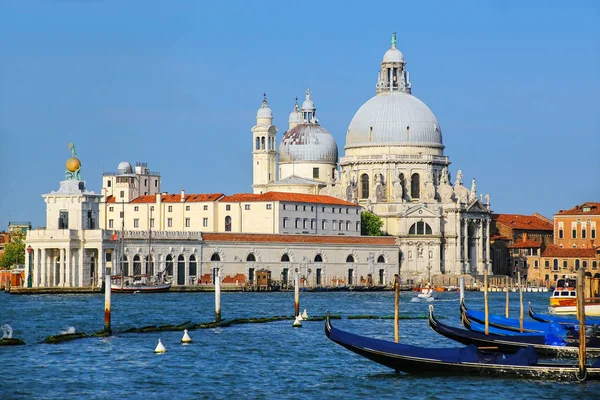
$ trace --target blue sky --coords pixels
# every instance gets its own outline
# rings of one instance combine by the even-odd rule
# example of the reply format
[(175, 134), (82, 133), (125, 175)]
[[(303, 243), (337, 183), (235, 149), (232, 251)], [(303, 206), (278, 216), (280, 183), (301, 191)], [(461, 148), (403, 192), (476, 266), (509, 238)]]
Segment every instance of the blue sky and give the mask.
[(425, 1), (414, 2), (314, 1), (289, 2), (279, 1), (25, 0), (1, 0), (0, 5), (0, 230), (6, 229), (9, 220), (31, 221), (34, 226), (45, 225), (45, 206), (41, 194), (58, 189), (58, 182), (64, 178), (64, 164), (70, 154), (66, 143), (74, 141), (88, 188), (100, 193), (102, 171), (116, 171), (119, 161), (147, 161), (151, 170), (161, 172), (163, 191), (226, 194), (251, 191), (251, 131), (263, 92), (267, 93), (281, 140), (296, 96), (301, 98), (310, 86), (321, 124), (333, 134), (342, 155), (347, 127), (357, 109), (375, 94), (376, 76), (393, 31), (398, 33), (398, 47), (404, 54), (415, 94), (431, 108), (440, 123), (453, 178), (460, 168), (467, 183), (476, 177), (478, 193), (490, 193), (494, 212), (551, 215), (586, 201), (600, 201), (600, 102), (600, 7), (596, 1)]

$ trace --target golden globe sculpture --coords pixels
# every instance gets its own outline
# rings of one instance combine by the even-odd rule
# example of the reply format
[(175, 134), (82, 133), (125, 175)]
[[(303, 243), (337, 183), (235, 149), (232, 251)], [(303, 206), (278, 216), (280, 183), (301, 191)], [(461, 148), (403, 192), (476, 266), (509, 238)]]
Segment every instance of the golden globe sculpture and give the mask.
[(66, 162), (66, 170), (72, 173), (76, 172), (81, 167), (81, 163), (79, 159), (75, 157), (70, 157)]

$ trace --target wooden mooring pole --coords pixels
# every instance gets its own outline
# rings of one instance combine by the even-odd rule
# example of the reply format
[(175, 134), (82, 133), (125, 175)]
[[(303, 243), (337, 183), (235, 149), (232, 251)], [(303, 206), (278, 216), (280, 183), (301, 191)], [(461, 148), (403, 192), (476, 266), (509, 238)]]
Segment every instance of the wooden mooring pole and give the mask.
[(295, 297), (294, 312), (294, 316), (297, 317), (300, 313), (299, 314), (300, 306), (300, 274), (296, 272), (295, 281)]
[(510, 289), (508, 285), (509, 279), (510, 278), (506, 277), (505, 280), (506, 299), (506, 303), (505, 314), (506, 318), (509, 318), (509, 295)]
[(584, 271), (581, 267), (578, 271), (577, 282), (577, 314), (579, 322), (579, 369), (580, 379), (585, 379), (586, 369), (586, 336), (585, 293), (585, 275)]
[(220, 268), (215, 275), (215, 319), (216, 323), (221, 321), (221, 275)]
[(397, 344), (399, 341), (399, 311), (400, 287), (399, 276), (396, 274), (394, 278), (395, 300), (394, 324), (394, 339)]
[(484, 268), (484, 297), (485, 325), (485, 334), (489, 336), (489, 314), (488, 293), (488, 272), (487, 268)]
[[(112, 270), (111, 266), (107, 261), (105, 269), (105, 296), (104, 319), (104, 331), (108, 333), (108, 334), (112, 334), (111, 325), (111, 276)], [(112, 258), (110, 262), (112, 263)]]
[(521, 275), (519, 271), (517, 274), (518, 282), (518, 286), (520, 302), (520, 311), (519, 320), (520, 330), (521, 334), (524, 330), (523, 325), (524, 316), (523, 295), (523, 290), (521, 280)]

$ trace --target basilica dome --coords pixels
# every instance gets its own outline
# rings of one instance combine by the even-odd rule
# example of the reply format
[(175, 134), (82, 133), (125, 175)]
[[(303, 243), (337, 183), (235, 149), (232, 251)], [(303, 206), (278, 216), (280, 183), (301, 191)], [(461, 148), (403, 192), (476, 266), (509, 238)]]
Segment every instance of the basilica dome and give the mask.
[(365, 147), (386, 145), (423, 146), (443, 149), (441, 129), (432, 111), (421, 101), (407, 92), (399, 91), (382, 93), (373, 97), (360, 107), (354, 116), (348, 128), (345, 148)]
[(394, 46), (385, 52), (383, 60), (384, 63), (389, 62), (399, 62), (404, 63), (404, 57), (402, 53), (402, 52)]
[(279, 163), (300, 162), (319, 162), (336, 164), (338, 160), (338, 151), (337, 146), (333, 137), (329, 132), (318, 124), (312, 123), (301, 123), (286, 132), (281, 142), (279, 149)]

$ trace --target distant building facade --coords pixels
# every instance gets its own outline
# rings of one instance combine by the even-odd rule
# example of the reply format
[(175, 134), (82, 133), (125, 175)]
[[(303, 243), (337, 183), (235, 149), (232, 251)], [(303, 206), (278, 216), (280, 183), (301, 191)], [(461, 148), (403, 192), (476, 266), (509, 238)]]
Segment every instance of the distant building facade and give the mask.
[(517, 214), (492, 214), (491, 241), (491, 247), (492, 269), (495, 274), (507, 275), (515, 277), (517, 272), (521, 272), (521, 276), (526, 276), (529, 264), (534, 263), (534, 257), (538, 257), (546, 246), (553, 243), (553, 226), (551, 220), (535, 212), (532, 216)]

